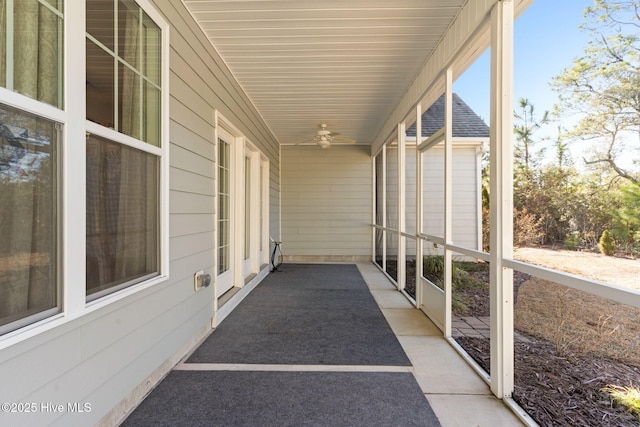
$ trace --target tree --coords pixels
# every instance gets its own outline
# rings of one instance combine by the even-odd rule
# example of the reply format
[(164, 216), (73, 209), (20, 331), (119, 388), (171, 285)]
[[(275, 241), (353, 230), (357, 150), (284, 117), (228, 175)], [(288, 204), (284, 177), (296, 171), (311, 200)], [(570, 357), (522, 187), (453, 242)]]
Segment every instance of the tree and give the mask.
[(560, 102), (557, 107), (560, 114), (577, 114), (579, 120), (569, 135), (578, 140), (599, 142), (585, 162), (591, 165), (604, 165), (614, 171), (616, 175), (640, 187), (640, 174), (635, 166), (639, 165), (637, 157), (630, 158), (633, 145), (637, 146), (640, 135), (640, 0), (594, 0), (594, 5), (584, 10), (585, 21), (581, 28), (592, 36), (584, 50), (584, 54), (552, 81), (552, 87), (559, 92)]
[(568, 143), (564, 140), (561, 125), (558, 125), (558, 134), (556, 142), (554, 144), (556, 151), (556, 167), (561, 171), (567, 166), (573, 165), (569, 155), (569, 150)]
[(532, 150), (534, 145), (537, 141), (533, 137), (535, 132), (543, 125), (549, 123), (549, 112), (545, 111), (541, 119), (537, 121), (534, 114), (534, 107), (527, 98), (520, 98), (519, 103), (519, 111), (514, 112), (514, 117), (520, 122), (514, 125), (514, 130), (516, 141), (515, 156), (524, 172), (525, 176), (528, 176), (531, 168), (536, 163), (532, 156)]
[(615, 253), (615, 243), (608, 230), (604, 230), (599, 241), (598, 248), (599, 246), (600, 252), (604, 255), (609, 256), (613, 256)]

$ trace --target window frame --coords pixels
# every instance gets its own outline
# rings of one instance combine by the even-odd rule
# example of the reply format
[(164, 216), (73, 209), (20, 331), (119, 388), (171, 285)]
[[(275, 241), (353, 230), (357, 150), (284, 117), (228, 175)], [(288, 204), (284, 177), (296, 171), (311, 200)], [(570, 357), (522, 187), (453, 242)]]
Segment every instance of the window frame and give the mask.
[[(56, 210), (53, 223), (54, 233), (56, 237), (54, 267), (55, 271), (53, 287), (56, 293), (56, 306), (30, 314), (0, 326), (0, 339), (4, 335), (10, 335), (28, 326), (62, 314), (64, 310), (63, 301), (62, 265), (61, 261), (62, 253), (61, 249), (62, 245), (62, 200), (62, 154), (64, 121), (64, 114), (55, 107), (50, 105), (4, 88), (0, 88), (0, 97), (1, 103), (22, 113), (35, 116), (50, 121), (55, 126), (58, 136), (54, 147), (55, 155), (53, 164), (55, 168), (53, 185), (55, 193), (54, 205)], [(46, 115), (37, 110), (44, 105), (49, 108), (44, 108)]]
[[(62, 250), (64, 239), (63, 219), (64, 213), (63, 207), (64, 201), (63, 178), (65, 126), (68, 121), (68, 113), (64, 109), (66, 94), (66, 74), (64, 58), (59, 50), (58, 55), (59, 62), (58, 69), (62, 72), (62, 76), (58, 75), (58, 96), (57, 105), (53, 105), (13, 90), (13, 67), (8, 66), (13, 61), (7, 61), (7, 79), (11, 81), (8, 88), (0, 86), (0, 103), (26, 114), (35, 116), (55, 123), (57, 130), (58, 136), (54, 149), (56, 153), (54, 180), (56, 213), (53, 226), (56, 238), (55, 271), (53, 286), (56, 292), (56, 306), (19, 318), (0, 327), (0, 349), (4, 348), (5, 337), (9, 337), (8, 343), (12, 342), (11, 338), (36, 325), (47, 322), (51, 319), (60, 318), (64, 315), (64, 307), (63, 259), (64, 255)], [(65, 40), (67, 28), (67, 1), (62, 13), (51, 6), (40, 0), (32, 0), (40, 5), (46, 7), (55, 14), (62, 17), (62, 34), (59, 39)], [(13, 51), (13, 44), (6, 49), (8, 57)], [(14, 25), (7, 25), (7, 33), (12, 29)], [(6, 38), (13, 40), (12, 36)]]
[[(115, 285), (110, 292), (105, 290), (91, 296), (86, 294), (86, 278), (84, 282), (84, 297), (87, 307), (102, 306), (109, 303), (115, 299), (120, 299), (159, 283), (167, 280), (169, 276), (169, 147), (169, 73), (169, 25), (146, 0), (131, 0), (139, 6), (160, 29), (161, 34), (160, 38), (161, 42), (160, 82), (161, 90), (160, 132), (159, 147), (91, 121), (85, 120), (86, 132), (109, 140), (156, 156), (159, 160), (158, 199), (158, 274), (146, 279), (144, 278), (125, 287)], [(83, 246), (83, 257), (86, 257), (86, 237)], [(88, 33), (86, 29), (82, 42), (85, 43)], [(86, 58), (82, 63), (86, 75)], [(83, 229), (86, 230), (86, 221)], [(84, 205), (86, 207), (86, 195)]]
[[(56, 186), (58, 211), (57, 218), (57, 246), (58, 306), (54, 312), (47, 310), (9, 324), (18, 327), (0, 335), (0, 350), (40, 334), (46, 332), (168, 280), (169, 276), (169, 177), (170, 69), (169, 65), (170, 49), (170, 26), (148, 0), (133, 0), (160, 29), (161, 76), (160, 115), (160, 148), (86, 120), (86, 87), (85, 83), (86, 67), (86, 3), (66, 0), (63, 9), (63, 55), (62, 59), (63, 107), (58, 108), (0, 86), (0, 102), (10, 107), (59, 123), (63, 127), (57, 148), (58, 165)], [(159, 244), (158, 275), (89, 302), (86, 299), (86, 266), (84, 261), (86, 254), (86, 136), (87, 132), (154, 154), (159, 158), (158, 240)]]

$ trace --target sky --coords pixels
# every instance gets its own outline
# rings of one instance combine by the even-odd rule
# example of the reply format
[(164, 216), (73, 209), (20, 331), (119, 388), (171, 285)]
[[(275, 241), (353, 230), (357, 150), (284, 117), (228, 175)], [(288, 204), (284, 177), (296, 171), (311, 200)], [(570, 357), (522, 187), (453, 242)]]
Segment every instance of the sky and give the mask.
[[(571, 66), (573, 60), (581, 56), (589, 35), (578, 27), (584, 22), (583, 11), (586, 7), (593, 4), (593, 0), (537, 0), (516, 20), (514, 28), (514, 108), (517, 109), (519, 98), (527, 98), (534, 107), (534, 115), (539, 119), (545, 110), (552, 111), (558, 95), (548, 86), (553, 77), (559, 75), (564, 68)], [(489, 76), (490, 72), (489, 55), (488, 50), (461, 76), (454, 83), (453, 90), (480, 116), (488, 123), (489, 119)], [(557, 136), (557, 123), (552, 123), (537, 133), (539, 140), (548, 137), (553, 138)]]

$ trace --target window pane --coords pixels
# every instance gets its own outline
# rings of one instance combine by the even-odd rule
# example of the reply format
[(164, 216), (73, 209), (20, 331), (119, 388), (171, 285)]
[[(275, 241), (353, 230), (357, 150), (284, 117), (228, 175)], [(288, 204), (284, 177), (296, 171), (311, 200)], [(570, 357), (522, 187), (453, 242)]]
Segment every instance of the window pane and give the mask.
[[(88, 92), (93, 89), (89, 87), (96, 80), (109, 87), (101, 88), (101, 92), (112, 94), (106, 102), (95, 101), (87, 95), (88, 119), (155, 146), (160, 146), (161, 132), (161, 88), (160, 84), (161, 68), (161, 30), (140, 8), (133, 0), (89, 0), (87, 4), (87, 27), (88, 43), (87, 56), (87, 72)], [(92, 38), (105, 45), (102, 48), (92, 42)], [(101, 19), (101, 14), (110, 15), (111, 18)], [(97, 63), (93, 63), (96, 54), (100, 59)], [(112, 74), (107, 79), (106, 73)]]
[(142, 57), (142, 70), (143, 75), (156, 85), (160, 85), (161, 55), (161, 31), (157, 25), (145, 14), (143, 14), (142, 31), (143, 48), (144, 50)]
[(119, 84), (118, 109), (118, 131), (127, 135), (140, 139), (141, 135), (140, 131), (141, 119), (140, 80), (139, 75), (121, 63), (118, 66), (119, 71), (118, 80)]
[(133, 1), (127, 0), (120, 0), (118, 3), (118, 50), (117, 55), (137, 70), (140, 70), (139, 34), (140, 24), (139, 20), (140, 12), (139, 8)]
[(160, 117), (161, 109), (160, 90), (146, 81), (144, 84), (143, 116), (145, 119), (142, 124), (143, 127), (142, 132), (143, 132), (142, 139), (150, 144), (156, 146), (160, 146), (160, 138), (161, 134), (160, 125)]
[(0, 105), (0, 331), (9, 323), (58, 306), (56, 249), (57, 245), (56, 164), (56, 149), (58, 133), (53, 122)]
[(114, 38), (114, 0), (87, 0), (86, 13), (86, 27), (88, 32), (97, 40), (108, 48), (112, 53), (115, 49)]
[(94, 122), (109, 128), (114, 129), (115, 125), (114, 116), (114, 101), (115, 103), (114, 91), (115, 84), (114, 77), (114, 59), (111, 55), (89, 40), (87, 40), (86, 45), (87, 64), (86, 75), (86, 87), (87, 95), (86, 109), (87, 119)]
[(259, 204), (260, 208), (259, 235), (259, 250), (262, 251), (264, 250), (264, 241), (263, 237), (264, 229), (265, 207), (264, 202), (266, 198), (264, 193), (264, 189), (265, 179), (264, 174), (265, 168), (261, 163), (260, 168), (260, 172)]
[(221, 274), (230, 269), (230, 220), (231, 216), (230, 203), (230, 145), (223, 140), (219, 138), (218, 147), (218, 179), (219, 183), (218, 204), (218, 274)]
[[(62, 104), (62, 44), (63, 36), (62, 13), (58, 14), (34, 0), (24, 0), (13, 2), (13, 16), (7, 16), (7, 8), (0, 6), (0, 19), (2, 31), (0, 35), (0, 84), (8, 89), (60, 108)], [(13, 34), (6, 34), (7, 21), (12, 22)], [(13, 57), (7, 65), (7, 52), (13, 52)], [(56, 2), (51, 2), (54, 7)]]
[(251, 255), (251, 213), (252, 209), (251, 204), (251, 160), (249, 157), (245, 157), (245, 199), (244, 214), (245, 218), (244, 231), (244, 259), (249, 259)]
[(156, 156), (94, 136), (88, 136), (87, 141), (87, 295), (101, 296), (105, 290), (113, 291), (159, 274), (159, 180), (158, 175), (159, 161)]

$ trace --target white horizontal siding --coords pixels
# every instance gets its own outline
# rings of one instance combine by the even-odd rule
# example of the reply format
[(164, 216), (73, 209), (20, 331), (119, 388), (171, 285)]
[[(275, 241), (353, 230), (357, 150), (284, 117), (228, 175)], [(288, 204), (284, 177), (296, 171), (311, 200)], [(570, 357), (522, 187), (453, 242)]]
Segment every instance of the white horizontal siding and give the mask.
[(361, 146), (343, 146), (335, 145), (329, 149), (323, 150), (315, 146), (282, 146), (282, 188), (283, 252), (285, 256), (338, 257), (367, 256), (371, 254), (371, 238), (370, 229), (372, 204), (371, 185), (372, 180), (371, 161), (368, 148)]

